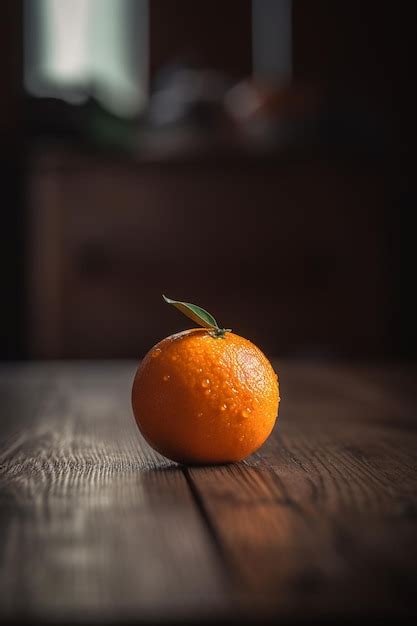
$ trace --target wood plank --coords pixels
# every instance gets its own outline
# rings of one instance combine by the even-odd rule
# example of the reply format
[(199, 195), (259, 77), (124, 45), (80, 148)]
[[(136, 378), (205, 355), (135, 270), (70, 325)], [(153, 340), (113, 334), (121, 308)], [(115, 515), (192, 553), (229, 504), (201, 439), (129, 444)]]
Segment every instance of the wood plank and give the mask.
[(316, 366), (285, 363), (280, 366), (282, 403), (278, 425), (268, 443), (245, 463), (216, 468), (192, 468), (188, 470), (193, 487), (234, 576), (236, 591), (242, 611), (310, 622), (326, 619), (384, 618), (405, 619), (417, 612), (415, 599), (417, 544), (417, 418), (415, 392), (416, 370), (400, 370), (392, 377), (384, 368)]
[(181, 468), (155, 454), (140, 437), (130, 409), (130, 386), (134, 371), (133, 364), (86, 364), (73, 365), (50, 364), (3, 369), (1, 425), (5, 436), (0, 442), (0, 618), (58, 621), (73, 620), (107, 622), (187, 619), (196, 613), (203, 618), (221, 614), (228, 601), (228, 583), (222, 561), (202, 520)]
[(1, 423), (0, 460), (0, 619), (67, 621), (187, 621), (227, 618), (229, 622), (287, 619), (311, 623), (338, 617), (408, 617), (414, 609), (416, 542), (416, 404), (415, 371), (396, 367), (337, 367), (283, 363), (280, 368), (283, 401), (278, 428), (260, 452), (241, 464), (212, 468), (181, 468), (154, 454), (139, 436), (130, 412), (129, 395), (134, 364), (107, 364), (11, 366), (0, 372)]

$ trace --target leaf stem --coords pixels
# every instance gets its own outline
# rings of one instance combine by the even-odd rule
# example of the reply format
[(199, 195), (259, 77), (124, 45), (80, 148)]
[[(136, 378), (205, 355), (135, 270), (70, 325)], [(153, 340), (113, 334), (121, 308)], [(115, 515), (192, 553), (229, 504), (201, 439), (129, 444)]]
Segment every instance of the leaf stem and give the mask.
[(228, 332), (232, 332), (232, 329), (229, 329), (216, 327), (209, 331), (209, 333), (212, 337), (217, 338), (224, 338), (226, 333)]

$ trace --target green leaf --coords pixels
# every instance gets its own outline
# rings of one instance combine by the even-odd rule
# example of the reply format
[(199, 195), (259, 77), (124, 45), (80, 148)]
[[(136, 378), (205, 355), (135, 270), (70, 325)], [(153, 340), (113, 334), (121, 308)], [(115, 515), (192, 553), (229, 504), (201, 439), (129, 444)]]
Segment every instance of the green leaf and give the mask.
[(209, 329), (219, 329), (218, 325), (214, 317), (209, 313), (207, 311), (196, 305), (189, 303), (178, 301), (173, 300), (163, 295), (163, 298), (165, 302), (174, 306), (190, 319), (199, 325)]

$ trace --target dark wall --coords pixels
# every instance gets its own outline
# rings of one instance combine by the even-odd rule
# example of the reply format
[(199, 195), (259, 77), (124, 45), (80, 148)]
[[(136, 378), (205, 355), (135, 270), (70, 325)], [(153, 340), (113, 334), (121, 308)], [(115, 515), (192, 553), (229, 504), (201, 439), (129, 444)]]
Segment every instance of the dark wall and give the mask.
[(0, 178), (1, 200), (1, 272), (0, 356), (6, 358), (14, 358), (24, 355), (24, 326), (23, 322), (24, 294), (24, 235), (23, 202), (22, 105), (22, 3), (18, 0), (7, 0), (1, 4), (0, 33), (0, 77)]
[(164, 64), (177, 60), (189, 60), (201, 66), (222, 71), (235, 78), (242, 78), (251, 72), (251, 0), (213, 0), (197, 3), (193, 0), (179, 0), (175, 2), (167, 2), (163, 0), (151, 0), (150, 5), (150, 73), (152, 78)]
[(414, 2), (395, 3), (386, 1), (359, 0), (343, 3), (330, 0), (297, 0), (293, 5), (293, 43), (294, 77), (296, 81), (306, 81), (321, 86), (327, 101), (326, 131), (328, 136), (342, 135), (347, 145), (355, 127), (363, 129), (364, 145), (375, 145), (383, 168), (379, 184), (383, 187), (386, 203), (380, 208), (385, 214), (386, 232), (387, 290), (390, 280), (393, 287), (390, 293), (393, 345), (397, 354), (413, 358), (417, 353), (416, 310), (412, 285), (415, 280), (416, 257), (414, 238), (414, 213), (416, 204), (415, 168), (414, 163), (416, 95), (415, 74), (416, 43), (415, 30), (417, 6)]
[[(413, 302), (415, 248), (412, 222), (415, 200), (412, 129), (415, 117), (415, 92), (413, 76), (415, 3), (348, 2), (296, 0), (293, 4), (294, 82), (270, 105), (296, 111), (300, 155), (284, 150), (273, 156), (211, 154), (209, 158), (173, 161), (119, 159), (112, 151), (87, 148), (71, 125), (64, 130), (73, 143), (70, 150), (57, 131), (52, 139), (64, 149), (50, 153), (43, 128), (51, 128), (49, 111), (55, 110), (54, 129), (65, 128), (65, 115), (73, 121), (78, 113), (54, 102), (52, 110), (32, 101), (28, 117), (37, 122), (37, 153), (22, 125), (22, 2), (3, 2), (0, 23), (2, 94), (0, 105), (2, 211), (2, 268), (1, 355), (8, 358), (24, 356), (130, 356), (138, 353), (168, 329), (172, 313), (159, 308), (159, 293), (169, 286), (171, 296), (197, 300), (226, 321), (233, 316), (242, 331), (276, 354), (318, 351), (355, 355), (415, 356), (417, 351), (416, 314)], [(150, 14), (150, 59), (151, 79), (168, 63), (182, 59), (224, 71), (235, 81), (251, 74), (251, 5), (249, 1), (205, 2), (152, 0)], [(210, 214), (219, 222), (218, 236), (200, 246)], [(32, 280), (34, 263), (38, 270), (35, 292), (27, 290), (26, 277)], [(24, 177), (23, 139), (30, 155), (29, 175)], [(312, 111), (301, 96), (307, 86), (314, 95)], [(176, 229), (169, 231), (157, 211), (166, 211)], [(227, 275), (228, 265), (233, 268), (230, 288), (215, 277)], [(143, 250), (136, 244), (148, 226), (151, 233)], [(90, 110), (77, 128), (85, 129), (91, 121)], [(314, 121), (315, 146), (306, 141)], [(205, 282), (199, 281), (202, 267), (208, 274)], [(37, 246), (46, 256), (32, 255)], [(222, 230), (222, 219), (232, 234)], [(227, 257), (227, 242), (233, 242)]]

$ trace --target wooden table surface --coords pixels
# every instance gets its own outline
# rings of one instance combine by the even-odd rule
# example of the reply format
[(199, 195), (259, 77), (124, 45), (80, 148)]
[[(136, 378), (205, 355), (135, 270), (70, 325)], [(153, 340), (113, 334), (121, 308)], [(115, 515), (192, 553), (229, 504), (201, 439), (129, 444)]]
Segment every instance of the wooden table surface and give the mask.
[(280, 375), (282, 401), (279, 421), (266, 446), (243, 463), (213, 467), (181, 467), (154, 453), (140, 436), (130, 410), (130, 388), (136, 365), (131, 362), (95, 362), (4, 365), (0, 371), (1, 412), (0, 465), (0, 621), (124, 623), (202, 623), (223, 619), (233, 622), (273, 621), (297, 623), (317, 623), (382, 618), (411, 619), (416, 610), (417, 436), (417, 401), (416, 368), (409, 366), (333, 365), (279, 361), (274, 364)]

